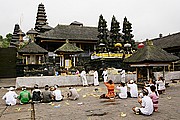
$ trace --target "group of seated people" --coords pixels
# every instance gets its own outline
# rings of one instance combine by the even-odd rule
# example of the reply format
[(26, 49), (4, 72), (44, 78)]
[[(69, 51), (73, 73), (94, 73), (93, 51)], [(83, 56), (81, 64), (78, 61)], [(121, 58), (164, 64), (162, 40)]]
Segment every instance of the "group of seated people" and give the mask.
[[(47, 85), (45, 85), (44, 89), (42, 92), (39, 88), (37, 84), (35, 84), (31, 94), (24, 85), (22, 88), (22, 90), (19, 95), (17, 95), (14, 88), (12, 87), (11, 87), (7, 90), (10, 90), (1, 98), (4, 100), (5, 100), (7, 106), (17, 105), (17, 99), (18, 99), (20, 104), (27, 104), (31, 102), (32, 103), (40, 103), (38, 102), (48, 103), (53, 101), (58, 102), (62, 101), (64, 97), (62, 94), (60, 88), (59, 90), (57, 85), (50, 87)], [(79, 97), (79, 95), (76, 89), (71, 87), (70, 87), (68, 92), (67, 94), (67, 98), (73, 100), (77, 100)]]
[[(116, 98), (125, 99), (129, 97), (134, 98), (138, 98), (138, 102), (139, 102), (141, 106), (139, 107), (133, 107), (132, 110), (137, 114), (150, 115), (154, 112), (158, 112), (158, 104), (159, 94), (160, 94), (164, 93), (165, 89), (165, 81), (162, 76), (156, 81), (152, 81), (152, 79), (150, 79), (149, 83), (144, 86), (141, 92), (138, 93), (138, 88), (136, 83), (132, 80), (128, 81), (128, 83), (123, 82), (115, 88), (115, 85), (112, 80), (107, 81), (109, 82), (104, 82), (107, 88), (108, 92), (107, 94), (104, 94), (99, 97), (101, 98), (109, 98), (107, 99)], [(44, 88), (44, 92), (40, 90), (37, 84), (35, 84), (34, 88), (31, 93), (27, 90), (25, 86), (22, 87), (22, 90), (18, 96), (14, 90), (14, 88), (10, 87), (8, 92), (1, 98), (6, 101), (6, 105), (10, 106), (12, 105), (16, 105), (17, 99), (19, 99), (21, 105), (22, 104), (26, 104), (30, 102), (30, 101), (33, 103), (37, 103), (41, 102), (46, 103), (53, 101), (57, 102), (62, 101), (64, 97), (61, 92), (57, 85), (50, 87), (47, 84)], [(70, 87), (68, 92), (67, 94), (67, 98), (72, 100), (76, 100), (79, 98), (79, 94), (75, 88)], [(119, 89), (119, 92), (115, 93), (115, 89)]]
[[(152, 81), (152, 79), (150, 79), (148, 84), (144, 84), (146, 85), (142, 88), (142, 91), (138, 93), (138, 88), (136, 83), (132, 80), (131, 80), (126, 84), (125, 82), (121, 82), (119, 86), (116, 87), (119, 91), (118, 93), (113, 92), (115, 91), (115, 85), (112, 80), (107, 81), (109, 82), (104, 82), (105, 86), (106, 85), (108, 92), (107, 94), (104, 94), (99, 97), (102, 98), (117, 98), (117, 97), (121, 99), (125, 99), (129, 97), (134, 98), (138, 98), (138, 102), (140, 103), (141, 107), (133, 107), (132, 110), (137, 114), (150, 115), (154, 112), (157, 112), (158, 110), (158, 104), (159, 94), (161, 94), (165, 92), (165, 80), (162, 78), (164, 77), (158, 77), (160, 78), (156, 81)], [(128, 89), (129, 87), (129, 91)]]
[[(101, 95), (100, 98), (118, 98), (116, 97), (123, 99), (128, 97), (137, 98), (138, 96), (138, 89), (137, 84), (135, 84), (133, 80), (131, 80), (127, 83), (127, 87), (125, 82), (121, 82), (119, 86), (116, 87), (117, 90), (118, 88), (119, 92), (115, 93), (114, 91), (115, 89), (115, 85), (112, 80), (107, 81), (109, 82), (104, 82), (104, 83), (106, 86), (108, 90), (108, 93), (106, 94)], [(129, 92), (128, 90), (129, 87)]]

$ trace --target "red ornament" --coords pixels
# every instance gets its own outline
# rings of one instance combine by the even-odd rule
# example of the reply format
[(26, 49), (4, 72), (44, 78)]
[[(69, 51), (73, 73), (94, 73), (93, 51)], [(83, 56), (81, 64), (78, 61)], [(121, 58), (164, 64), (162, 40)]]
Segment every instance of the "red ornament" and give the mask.
[(138, 43), (138, 48), (143, 48), (144, 46), (143, 42), (142, 44), (141, 42), (139, 45)]

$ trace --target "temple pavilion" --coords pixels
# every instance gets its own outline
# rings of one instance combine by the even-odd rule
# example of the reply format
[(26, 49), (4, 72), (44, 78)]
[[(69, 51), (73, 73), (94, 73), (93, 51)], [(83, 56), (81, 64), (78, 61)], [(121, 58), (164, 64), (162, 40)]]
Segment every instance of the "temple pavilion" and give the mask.
[[(152, 73), (153, 73), (153, 67), (161, 67), (165, 68), (166, 67), (171, 64), (171, 63), (176, 61), (179, 60), (179, 57), (176, 56), (171, 54), (160, 48), (154, 45), (153, 44), (152, 40), (148, 40), (147, 39), (146, 44), (143, 48), (139, 48), (133, 55), (125, 59), (123, 62), (130, 64), (131, 67), (136, 67), (137, 77), (137, 82), (141, 83), (145, 81), (148, 81), (149, 79), (154, 77)], [(166, 69), (163, 69), (163, 70), (164, 71)]]

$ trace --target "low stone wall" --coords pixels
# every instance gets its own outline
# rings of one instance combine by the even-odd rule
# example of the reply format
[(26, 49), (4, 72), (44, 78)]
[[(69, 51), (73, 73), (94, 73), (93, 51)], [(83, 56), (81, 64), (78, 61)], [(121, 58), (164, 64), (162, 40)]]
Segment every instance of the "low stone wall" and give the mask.
[[(24, 86), (32, 88), (35, 85), (33, 84), (38, 84), (40, 88), (41, 87), (44, 87), (47, 83), (50, 86), (52, 86), (56, 84), (60, 86), (73, 86), (82, 85), (81, 77), (80, 77), (77, 75), (68, 75), (64, 76), (46, 76), (30, 77), (17, 77), (16, 80), (16, 88), (20, 88), (20, 87)], [(121, 79), (119, 74), (115, 74), (117, 75), (108, 75), (108, 79), (112, 79), (114, 82), (115, 83), (120, 83)], [(127, 74), (126, 76), (126, 80), (131, 79), (135, 80), (136, 82), (136, 74)], [(94, 76), (92, 75), (87, 75), (87, 78), (88, 84), (93, 84)]]
[[(65, 76), (47, 76), (29, 77), (17, 77), (16, 80), (16, 88), (19, 88), (23, 86), (32, 87), (35, 85), (33, 84), (38, 84), (40, 88), (41, 87), (44, 87), (47, 83), (50, 86), (52, 86), (56, 84), (60, 86), (75, 86), (82, 85), (81, 77), (80, 77), (77, 75), (67, 75)], [(165, 80), (180, 79), (180, 71), (175, 71), (173, 72), (165, 72)], [(108, 79), (112, 79), (114, 82), (115, 83), (119, 83), (121, 82), (121, 78), (120, 74), (117, 74), (113, 75), (108, 75)], [(135, 74), (126, 74), (126, 82), (131, 79), (135, 81), (137, 80), (137, 75)], [(94, 77), (93, 75), (87, 75), (87, 80), (89, 85), (94, 83), (93, 81)], [(159, 76), (163, 76), (163, 72), (154, 72), (155, 77), (158, 78)]]
[[(172, 72), (165, 72), (164, 75), (165, 80), (169, 80), (178, 79), (180, 80), (180, 71), (176, 71)], [(159, 76), (163, 76), (163, 72), (154, 72), (154, 74), (156, 78), (157, 80)]]

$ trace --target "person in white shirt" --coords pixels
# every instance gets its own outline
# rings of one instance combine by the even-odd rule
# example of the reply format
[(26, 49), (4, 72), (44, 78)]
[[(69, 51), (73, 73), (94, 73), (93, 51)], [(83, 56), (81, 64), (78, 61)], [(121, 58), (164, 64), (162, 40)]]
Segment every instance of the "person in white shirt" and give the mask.
[(120, 74), (121, 74), (121, 82), (125, 82), (123, 83), (127, 82), (125, 80), (125, 70), (122, 70)]
[(108, 80), (108, 73), (106, 68), (104, 68), (104, 70), (102, 74), (102, 76), (104, 80), (104, 82), (107, 82)]
[(137, 114), (147, 115), (151, 115), (153, 113), (154, 107), (153, 109), (153, 104), (152, 100), (148, 95), (148, 90), (147, 89), (143, 89), (142, 93), (143, 91), (143, 98), (139, 98), (138, 101), (141, 105), (141, 107), (133, 107), (132, 110)]
[(164, 93), (166, 88), (165, 87), (165, 81), (163, 77), (159, 77), (158, 81), (156, 81), (156, 84), (159, 95), (160, 94)]
[(129, 86), (130, 90), (128, 93), (128, 97), (133, 97), (137, 98), (138, 96), (138, 89), (137, 84), (135, 84), (133, 80), (130, 80), (130, 81), (127, 85), (128, 88)]
[(98, 86), (99, 84), (98, 77), (98, 73), (96, 69), (94, 72), (94, 86)]
[(54, 99), (57, 103), (58, 102), (63, 100), (63, 95), (61, 94), (61, 90), (59, 90), (57, 85), (55, 85), (54, 88), (55, 89), (52, 93), (54, 97)]
[(80, 75), (83, 83), (83, 86), (88, 86), (86, 75), (86, 72), (84, 68)]
[(79, 95), (76, 89), (71, 87), (70, 86), (69, 91), (67, 95), (70, 100), (77, 100), (79, 97)]
[(126, 87), (124, 82), (121, 82), (120, 86), (117, 86), (117, 89), (121, 92), (118, 94), (119, 98), (127, 98), (127, 85)]
[(7, 90), (10, 90), (1, 98), (4, 100), (5, 100), (7, 106), (17, 105), (16, 104), (17, 100), (17, 96), (18, 96), (14, 90), (14, 89), (15, 88), (11, 87)]

